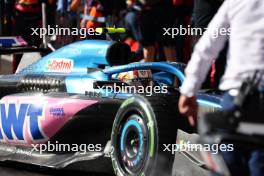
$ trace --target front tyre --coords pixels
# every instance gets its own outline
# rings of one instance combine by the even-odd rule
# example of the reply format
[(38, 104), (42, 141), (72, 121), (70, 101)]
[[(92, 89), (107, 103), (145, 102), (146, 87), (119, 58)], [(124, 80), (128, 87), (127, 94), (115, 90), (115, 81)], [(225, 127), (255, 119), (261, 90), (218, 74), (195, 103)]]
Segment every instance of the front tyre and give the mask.
[[(169, 122), (166, 118), (168, 114), (162, 111), (156, 112), (155, 109), (162, 109), (154, 107), (153, 106), (152, 100), (148, 100), (141, 96), (137, 95), (124, 101), (117, 113), (113, 126), (111, 137), (112, 150), (111, 155), (113, 167), (116, 175), (121, 176), (141, 176), (164, 175), (170, 175), (171, 168), (170, 167), (173, 156), (170, 154), (166, 156), (162, 152), (162, 145), (165, 140), (162, 139), (170, 139), (171, 142), (175, 141), (177, 128), (176, 130), (173, 126), (173, 122)], [(165, 106), (161, 108), (165, 110)], [(154, 101), (157, 105), (157, 100)], [(162, 99), (158, 99), (162, 102)]]

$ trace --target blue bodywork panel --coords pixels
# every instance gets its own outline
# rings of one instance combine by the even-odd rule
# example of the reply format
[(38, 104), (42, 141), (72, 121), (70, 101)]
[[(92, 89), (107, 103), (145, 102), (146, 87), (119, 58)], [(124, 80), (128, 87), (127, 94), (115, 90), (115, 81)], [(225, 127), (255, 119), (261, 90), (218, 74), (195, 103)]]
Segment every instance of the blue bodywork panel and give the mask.
[[(12, 76), (3, 76), (1, 79), (11, 80), (9, 79), (17, 80), (21, 77), (28, 75), (38, 75), (54, 77), (59, 76), (64, 78), (67, 93), (80, 94), (84, 94), (88, 91), (100, 91), (93, 88), (93, 83), (96, 81), (109, 81), (113, 80), (112, 76), (124, 72), (136, 70), (152, 70), (153, 74), (153, 79), (154, 81), (168, 85), (173, 85), (175, 76), (179, 80), (181, 85), (185, 78), (184, 74), (185, 64), (177, 63), (157, 62), (139, 63), (135, 63), (119, 66), (110, 67), (107, 61), (107, 54), (109, 47), (114, 43), (110, 41), (100, 40), (86, 40), (73, 43), (66, 46), (45, 56), (36, 62), (23, 69), (22, 71)], [(220, 96), (202, 93), (198, 95), (198, 103), (203, 106), (207, 106), (217, 108), (221, 108), (220, 103)], [(123, 92), (121, 96), (131, 96)], [(105, 69), (100, 69), (102, 65), (106, 67)]]
[(108, 65), (106, 58), (107, 50), (112, 43), (111, 41), (99, 40), (85, 40), (70, 44), (55, 51), (42, 58), (42, 59), (22, 70), (20, 73), (47, 73), (58, 72), (60, 73), (64, 70), (54, 69), (49, 69), (49, 65), (55, 60), (59, 61), (66, 61), (64, 62), (70, 61), (71, 65), (66, 71), (67, 73), (76, 74), (87, 74), (87, 68), (98, 68), (99, 65)]

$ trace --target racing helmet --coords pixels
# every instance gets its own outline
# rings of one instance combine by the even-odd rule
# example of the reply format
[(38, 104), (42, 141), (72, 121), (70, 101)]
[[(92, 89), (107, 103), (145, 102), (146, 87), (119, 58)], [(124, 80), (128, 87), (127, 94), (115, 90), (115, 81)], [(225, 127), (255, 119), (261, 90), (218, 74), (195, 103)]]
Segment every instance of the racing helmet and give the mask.
[(132, 70), (134, 71), (123, 72), (118, 75), (118, 79), (123, 82), (127, 83), (129, 85), (138, 87), (139, 86), (147, 87), (148, 86), (152, 86), (153, 84), (152, 78), (152, 74), (151, 70)]

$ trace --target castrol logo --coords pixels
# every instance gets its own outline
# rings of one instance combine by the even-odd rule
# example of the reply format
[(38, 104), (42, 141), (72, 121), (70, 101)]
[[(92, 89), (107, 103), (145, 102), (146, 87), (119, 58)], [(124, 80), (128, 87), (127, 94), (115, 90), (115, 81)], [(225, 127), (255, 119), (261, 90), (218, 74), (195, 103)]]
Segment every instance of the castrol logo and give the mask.
[(49, 60), (49, 61), (47, 65), (47, 71), (50, 72), (67, 72), (67, 73), (72, 71), (74, 63), (73, 60), (69, 59), (53, 59)]

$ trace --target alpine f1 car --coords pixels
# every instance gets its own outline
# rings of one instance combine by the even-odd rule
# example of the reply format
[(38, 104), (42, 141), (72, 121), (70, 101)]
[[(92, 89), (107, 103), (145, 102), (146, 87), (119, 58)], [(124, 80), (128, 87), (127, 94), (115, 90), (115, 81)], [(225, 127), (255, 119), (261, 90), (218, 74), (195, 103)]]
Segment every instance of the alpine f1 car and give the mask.
[[(174, 144), (176, 140), (177, 130), (181, 129), (190, 133), (191, 128), (185, 118), (181, 118), (177, 108), (179, 93), (179, 88), (184, 79), (184, 64), (160, 62), (150, 63), (131, 63), (131, 52), (129, 46), (117, 42), (93, 40), (86, 40), (73, 43), (53, 52), (30, 64), (18, 70), (16, 74), (0, 76), (0, 94), (1, 98), (0, 105), (0, 161), (13, 161), (59, 169), (67, 168), (101, 172), (113, 172), (117, 175), (134, 175), (146, 176), (153, 175), (171, 175), (174, 155), (164, 149), (164, 144)], [(198, 96), (198, 101), (201, 111), (213, 111), (220, 108), (220, 100), (219, 96), (201, 91)], [(68, 150), (67, 146), (74, 144), (80, 146), (84, 144), (89, 146), (84, 153), (78, 150)], [(42, 145), (55, 145), (63, 144), (63, 150), (53, 149), (46, 147), (46, 151), (41, 150)], [(1, 54), (10, 52), (10, 48), (0, 48)], [(116, 87), (126, 87), (118, 90), (114, 91)], [(132, 92), (127, 88), (135, 87)]]

